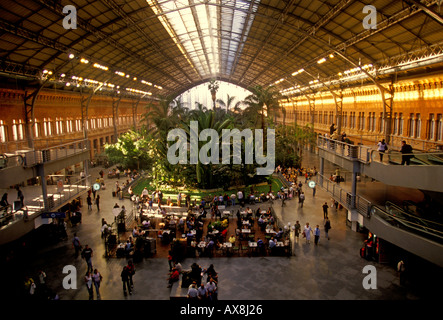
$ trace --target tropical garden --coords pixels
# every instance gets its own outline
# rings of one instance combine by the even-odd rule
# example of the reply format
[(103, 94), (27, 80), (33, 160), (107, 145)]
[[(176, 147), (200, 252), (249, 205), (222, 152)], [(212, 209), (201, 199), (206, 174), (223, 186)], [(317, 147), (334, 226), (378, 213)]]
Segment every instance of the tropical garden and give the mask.
[[(275, 166), (296, 167), (300, 166), (301, 160), (301, 146), (306, 143), (311, 143), (315, 136), (311, 128), (298, 126), (294, 124), (286, 125), (285, 121), (286, 113), (285, 109), (281, 107), (279, 101), (286, 98), (273, 86), (267, 87), (257, 86), (249, 88), (250, 94), (242, 101), (237, 101), (236, 97), (227, 95), (226, 99), (216, 97), (218, 86), (213, 79), (208, 87), (212, 97), (213, 105), (208, 107), (198, 103), (194, 106), (186, 106), (178, 99), (174, 97), (159, 97), (157, 101), (147, 104), (142, 120), (143, 124), (139, 130), (126, 132), (118, 139), (117, 143), (105, 146), (106, 153), (110, 161), (125, 168), (142, 170), (146, 173), (144, 185), (149, 184), (151, 189), (180, 190), (220, 189), (227, 190), (233, 186), (245, 186), (265, 184), (272, 185), (271, 176), (257, 175), (257, 169), (260, 165), (256, 163), (246, 163), (244, 156), (238, 165), (233, 160), (224, 165), (220, 159), (219, 164), (205, 164), (199, 158), (196, 163), (172, 164), (167, 159), (168, 148), (176, 142), (167, 140), (168, 133), (173, 129), (182, 129), (186, 134), (186, 138), (189, 146), (191, 134), (190, 121), (197, 121), (199, 133), (205, 129), (214, 129), (218, 134), (220, 146), (223, 129), (237, 129), (241, 131), (245, 129), (262, 129), (266, 140), (267, 129), (275, 129)], [(208, 142), (198, 141), (199, 151)], [(245, 147), (245, 141), (242, 140), (242, 151)], [(279, 118), (283, 118), (283, 123), (278, 123)]]

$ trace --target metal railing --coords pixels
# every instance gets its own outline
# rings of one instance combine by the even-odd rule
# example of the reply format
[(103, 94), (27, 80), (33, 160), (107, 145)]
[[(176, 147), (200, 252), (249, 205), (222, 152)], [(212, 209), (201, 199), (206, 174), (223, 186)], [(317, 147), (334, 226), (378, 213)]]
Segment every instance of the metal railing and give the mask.
[(19, 210), (12, 212), (12, 217), (8, 220), (9, 224), (4, 227), (6, 227), (12, 223), (24, 219), (26, 219), (32, 216), (37, 216), (52, 209), (58, 208), (77, 198), (81, 193), (86, 191), (90, 188), (91, 182), (91, 175), (78, 180), (68, 185), (64, 185), (63, 188), (57, 189), (57, 186), (53, 186), (53, 190), (49, 190), (47, 194), (48, 204), (48, 208), (44, 208), (44, 201), (42, 195), (26, 202), (24, 207)]
[[(396, 209), (391, 205), (387, 206), (386, 210), (374, 205), (371, 209), (371, 214), (379, 217), (393, 226), (400, 229), (419, 235), (431, 240), (441, 243), (443, 243), (443, 232), (440, 230), (434, 229), (436, 224), (434, 221), (432, 227), (423, 224), (424, 219), (421, 219), (415, 216), (408, 214), (402, 210)], [(427, 220), (427, 223), (431, 222)]]
[(51, 161), (63, 159), (88, 150), (88, 140), (83, 139), (81, 140), (77, 140), (67, 143), (50, 147), (45, 149), (38, 150), (24, 149), (15, 151), (15, 153), (5, 153), (0, 156), (0, 169), (7, 167), (22, 166), (28, 167)]
[[(411, 156), (410, 160), (412, 165), (433, 165), (431, 166), (439, 165), (443, 165), (443, 152), (416, 152), (404, 154), (399, 151), (393, 150), (389, 150), (383, 153), (376, 150), (371, 150), (370, 155), (370, 161), (379, 162), (389, 164), (395, 163), (396, 164), (401, 164), (403, 156)], [(380, 155), (382, 155), (382, 159), (380, 159)]]
[(318, 136), (317, 143), (318, 148), (323, 149), (349, 159), (354, 160), (358, 160), (367, 163), (370, 159), (370, 155), (371, 147), (366, 146), (362, 145), (354, 145), (339, 141), (328, 138), (322, 136)]
[(331, 195), (333, 199), (339, 202), (344, 207), (349, 210), (355, 210), (366, 217), (369, 215), (372, 204), (370, 201), (358, 195), (353, 196), (351, 192), (347, 191), (341, 187), (335, 182), (318, 173), (316, 176), (312, 177), (313, 180), (323, 188)]

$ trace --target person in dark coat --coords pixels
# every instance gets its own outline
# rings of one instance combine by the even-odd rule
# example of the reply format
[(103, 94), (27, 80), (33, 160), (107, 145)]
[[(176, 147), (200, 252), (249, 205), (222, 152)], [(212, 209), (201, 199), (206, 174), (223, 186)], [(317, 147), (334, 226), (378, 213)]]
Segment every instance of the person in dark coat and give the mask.
[(129, 291), (129, 294), (132, 295), (132, 290), (130, 284), (130, 272), (127, 266), (124, 266), (122, 271), (121, 273), (121, 277), (123, 284), (123, 291), (125, 296), (127, 295), (127, 291)]
[(412, 146), (406, 143), (406, 141), (402, 141), (401, 144), (402, 145), (401, 148), (400, 152), (402, 153), (402, 160), (401, 165), (410, 165), (410, 159), (413, 157), (412, 152)]

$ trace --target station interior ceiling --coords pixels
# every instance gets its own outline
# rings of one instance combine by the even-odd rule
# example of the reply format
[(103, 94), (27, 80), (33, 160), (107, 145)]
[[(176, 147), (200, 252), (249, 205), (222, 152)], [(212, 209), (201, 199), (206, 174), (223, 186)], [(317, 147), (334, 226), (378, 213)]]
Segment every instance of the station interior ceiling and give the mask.
[(225, 81), (244, 88), (274, 86), (287, 95), (296, 97), (369, 84), (385, 87), (399, 79), (414, 78), (441, 73), (443, 66), (443, 20), (439, 0), (377, 0), (373, 1), (337, 0), (187, 0), (176, 1), (168, 0), (99, 0), (95, 1), (77, 0), (62, 1), (26, 0), (18, 1), (0, 0), (0, 85), (5, 88), (53, 88), (66, 91), (99, 90), (102, 95), (118, 95), (151, 99), (161, 96), (176, 96), (197, 85), (213, 80)]

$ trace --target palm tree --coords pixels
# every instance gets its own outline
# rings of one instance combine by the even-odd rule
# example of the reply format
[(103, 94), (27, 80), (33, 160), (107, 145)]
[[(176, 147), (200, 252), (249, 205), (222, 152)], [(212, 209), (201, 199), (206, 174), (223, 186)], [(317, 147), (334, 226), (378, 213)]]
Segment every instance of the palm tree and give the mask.
[(213, 108), (215, 109), (216, 96), (216, 92), (218, 91), (219, 86), (218, 82), (214, 79), (211, 79), (209, 83), (208, 88), (210, 90), (213, 102)]
[(151, 128), (148, 128), (149, 131), (152, 131), (155, 136), (164, 135), (165, 138), (167, 133), (173, 126), (174, 119), (172, 116), (172, 108), (171, 106), (174, 99), (171, 97), (166, 97), (160, 96), (158, 102), (150, 102), (146, 107), (147, 112), (141, 118), (149, 123), (153, 123), (155, 125)]
[(240, 101), (236, 102), (235, 104), (233, 103), (236, 98), (235, 96), (230, 96), (228, 93), (226, 102), (221, 99), (217, 99), (216, 102), (224, 108), (226, 108), (226, 112), (228, 113), (230, 109), (234, 108), (234, 110), (238, 110), (240, 106), (243, 103)]
[(252, 108), (252, 110), (259, 112), (261, 117), (261, 127), (265, 132), (265, 118), (271, 115), (272, 111), (276, 117), (276, 113), (280, 108), (278, 101), (284, 97), (278, 90), (275, 86), (270, 86), (265, 88), (260, 85), (257, 85), (248, 89), (253, 93), (245, 98), (244, 103)]
[[(191, 114), (189, 121), (198, 121), (198, 128), (199, 132), (205, 129), (213, 129), (217, 131), (219, 139), (220, 139), (219, 143), (221, 144), (222, 134), (222, 130), (228, 128), (232, 126), (232, 119), (228, 118), (217, 120), (216, 116), (216, 112), (213, 110), (201, 111), (195, 112)], [(198, 185), (206, 187), (213, 187), (213, 169), (211, 164), (205, 165), (201, 163), (199, 158), (195, 168), (196, 177)], [(191, 135), (191, 130), (190, 123), (182, 123), (183, 128), (187, 134), (188, 139), (190, 139)], [(198, 150), (200, 150), (202, 146), (207, 143), (203, 141), (198, 141)], [(190, 145), (190, 140), (187, 141)]]

